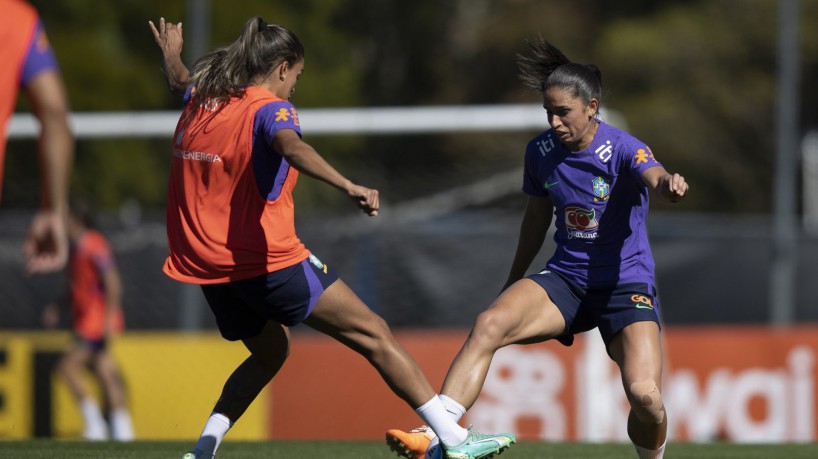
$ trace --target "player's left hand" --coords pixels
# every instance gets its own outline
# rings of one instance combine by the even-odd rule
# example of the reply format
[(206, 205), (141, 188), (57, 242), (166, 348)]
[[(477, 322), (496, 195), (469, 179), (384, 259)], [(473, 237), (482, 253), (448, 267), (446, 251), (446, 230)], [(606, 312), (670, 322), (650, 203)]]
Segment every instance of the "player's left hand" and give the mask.
[(36, 274), (53, 272), (61, 269), (65, 266), (68, 256), (68, 242), (65, 218), (61, 217), (57, 211), (43, 210), (36, 214), (29, 229), (23, 246), (23, 250), (26, 261), (25, 268), (27, 274)]
[(353, 184), (347, 191), (350, 198), (354, 199), (361, 210), (368, 215), (373, 217), (378, 215), (379, 205), (379, 194), (378, 190), (368, 188)]
[(664, 182), (663, 191), (666, 198), (671, 202), (678, 202), (685, 196), (689, 188), (689, 187), (683, 176), (675, 172), (674, 174), (666, 176)]

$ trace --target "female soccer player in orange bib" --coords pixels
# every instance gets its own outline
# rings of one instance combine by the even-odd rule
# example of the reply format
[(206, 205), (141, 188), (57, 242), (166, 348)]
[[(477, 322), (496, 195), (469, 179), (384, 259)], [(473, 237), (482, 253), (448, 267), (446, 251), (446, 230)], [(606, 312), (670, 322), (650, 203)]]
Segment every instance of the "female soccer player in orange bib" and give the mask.
[(186, 107), (175, 131), (167, 203), (167, 229), (170, 253), (163, 270), (177, 281), (200, 284), (225, 339), (242, 341), (252, 354), (231, 374), (198, 442), (187, 458), (212, 458), (221, 439), (280, 368), (289, 353), (289, 327), (302, 323), (335, 338), (367, 358), (394, 392), (415, 409), (435, 430), (446, 447), (480, 452), (463, 457), (485, 457), (509, 446), (515, 440), (511, 435), (487, 436), (462, 428), (446, 414), (444, 406), (411, 356), (396, 342), (384, 320), (371, 311), (330, 269), (304, 246), (295, 233), (293, 191), (299, 171), (331, 185), (353, 200), (367, 215), (376, 216), (379, 209), (378, 191), (351, 182), (326, 162), (311, 146), (302, 141), (298, 112), (289, 101), (304, 66), (304, 47), (289, 29), (255, 18), (249, 19), (236, 42), (203, 56), (189, 71), (180, 60), (182, 44), (181, 25), (160, 21), (158, 29), (150, 23), (154, 36), (164, 55), (167, 78), (172, 89), (185, 90)]

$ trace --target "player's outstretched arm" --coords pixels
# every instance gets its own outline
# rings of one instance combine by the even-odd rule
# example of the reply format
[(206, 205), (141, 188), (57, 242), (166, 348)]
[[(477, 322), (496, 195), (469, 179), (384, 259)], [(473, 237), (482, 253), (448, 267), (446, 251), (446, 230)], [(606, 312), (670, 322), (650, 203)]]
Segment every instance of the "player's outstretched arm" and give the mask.
[(282, 129), (276, 132), (273, 143), (274, 148), (298, 171), (325, 182), (333, 186), (344, 193), (357, 204), (360, 209), (369, 216), (377, 216), (379, 208), (379, 195), (377, 190), (355, 184), (346, 178), (335, 169), (308, 144), (302, 141), (296, 132), (290, 129)]
[(189, 77), (189, 71), (182, 61), (181, 56), (183, 44), (182, 31), (182, 22), (177, 24), (166, 22), (164, 18), (160, 18), (158, 29), (151, 20), (149, 26), (162, 53), (165, 73), (170, 90), (175, 93), (183, 93), (187, 89)]

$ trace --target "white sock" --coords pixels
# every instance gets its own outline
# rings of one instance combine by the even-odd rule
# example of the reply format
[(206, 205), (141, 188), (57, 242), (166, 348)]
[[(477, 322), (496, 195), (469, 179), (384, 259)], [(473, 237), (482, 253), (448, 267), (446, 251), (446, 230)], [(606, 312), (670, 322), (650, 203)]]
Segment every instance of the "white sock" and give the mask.
[(433, 429), (444, 445), (458, 445), (465, 441), (468, 434), (467, 430), (457, 424), (446, 409), (440, 398), (436, 395), (422, 406), (416, 409), (419, 416)]
[(113, 409), (110, 414), (112, 438), (117, 441), (132, 441), (134, 437), (133, 427), (131, 417), (128, 410), (124, 408)]
[(459, 403), (453, 399), (443, 394), (438, 395), (446, 410), (455, 422), (459, 422), (461, 418), (465, 415), (466, 409)]
[(87, 440), (104, 440), (108, 438), (107, 424), (95, 400), (89, 397), (84, 397), (80, 403), (80, 409), (84, 420), (85, 428), (83, 435)]
[(639, 459), (663, 459), (665, 449), (666, 441), (658, 449), (654, 450), (649, 449), (634, 445), (638, 455)]
[(219, 413), (213, 412), (208, 420), (196, 445), (193, 450), (197, 457), (204, 457), (213, 458), (219, 445), (232, 424), (227, 417)]

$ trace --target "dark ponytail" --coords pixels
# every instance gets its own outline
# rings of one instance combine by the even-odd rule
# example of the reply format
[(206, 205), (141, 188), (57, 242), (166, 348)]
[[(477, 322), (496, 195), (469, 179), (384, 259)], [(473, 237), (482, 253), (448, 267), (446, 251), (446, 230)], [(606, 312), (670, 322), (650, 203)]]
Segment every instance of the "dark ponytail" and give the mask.
[(520, 78), (525, 85), (539, 92), (543, 92), (551, 87), (557, 87), (569, 90), (574, 97), (578, 97), (586, 104), (594, 98), (601, 102), (602, 90), (602, 77), (600, 69), (592, 64), (584, 64), (572, 63), (560, 50), (540, 36), (537, 40), (527, 42), (531, 52), (530, 56), (518, 55), (518, 64), (520, 71)]

